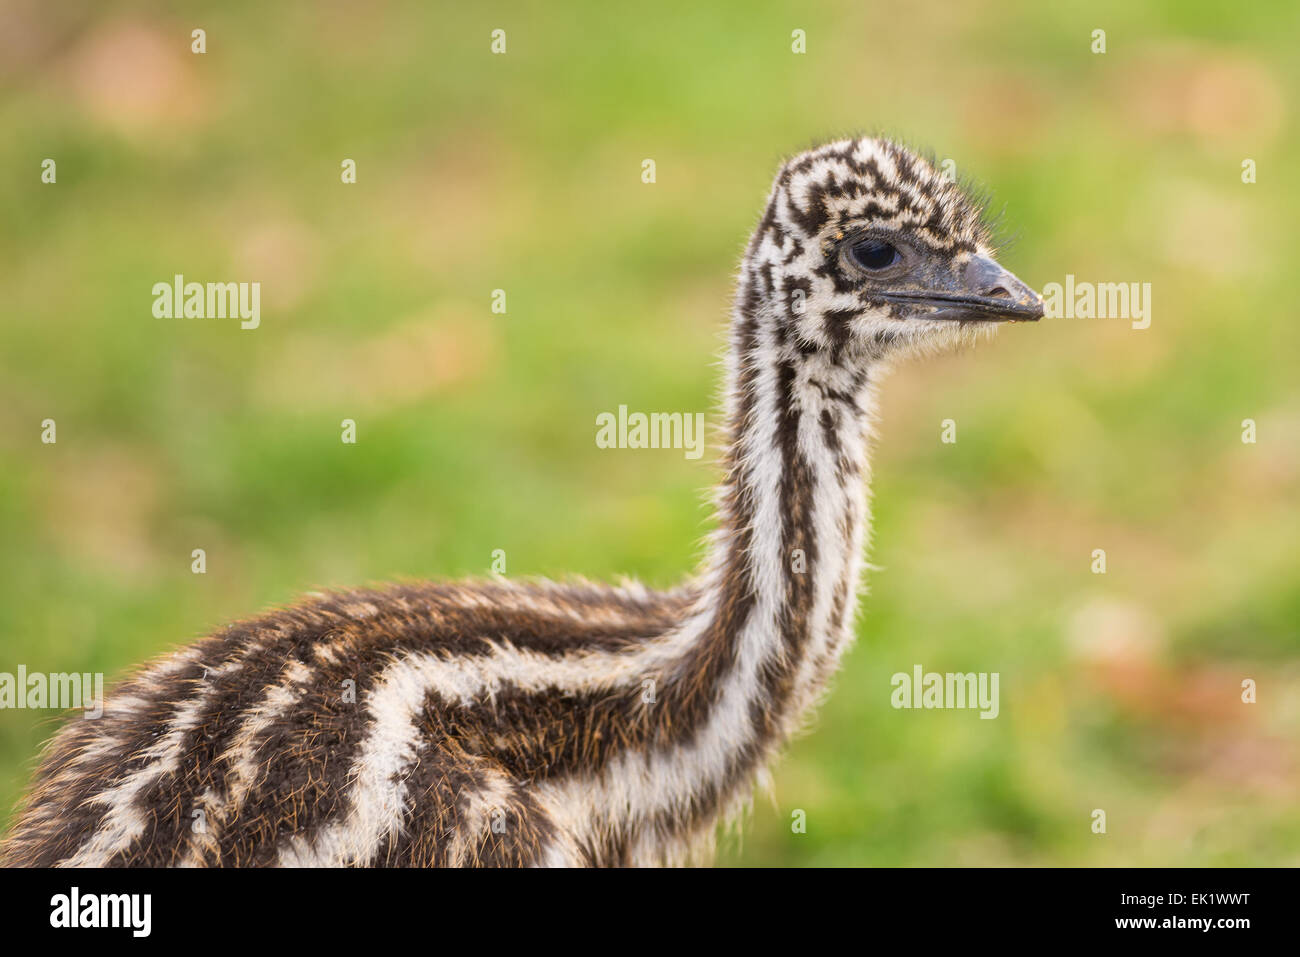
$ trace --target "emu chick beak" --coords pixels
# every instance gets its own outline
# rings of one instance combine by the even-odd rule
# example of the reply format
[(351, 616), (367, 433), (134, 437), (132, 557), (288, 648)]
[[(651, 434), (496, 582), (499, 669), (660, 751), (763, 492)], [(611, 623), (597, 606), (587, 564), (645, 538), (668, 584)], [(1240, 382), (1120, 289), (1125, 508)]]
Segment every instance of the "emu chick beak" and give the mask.
[(1015, 321), (1036, 321), (1044, 316), (1042, 297), (1025, 283), (992, 259), (982, 256), (974, 256), (958, 279), (947, 289), (892, 291), (885, 294), (884, 298), (890, 301), (932, 307), (932, 311), (920, 314), (921, 318), (957, 321), (1000, 322)]

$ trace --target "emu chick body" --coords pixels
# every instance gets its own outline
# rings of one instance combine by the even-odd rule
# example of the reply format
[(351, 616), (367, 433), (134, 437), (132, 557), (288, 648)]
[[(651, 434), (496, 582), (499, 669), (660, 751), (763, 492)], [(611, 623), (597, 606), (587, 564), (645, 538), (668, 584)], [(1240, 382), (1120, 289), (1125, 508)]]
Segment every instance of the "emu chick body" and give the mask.
[(618, 865), (683, 863), (708, 859), (718, 822), (745, 804), (757, 778), (822, 694), (852, 636), (866, 522), (867, 457), (876, 384), (893, 359), (970, 341), (1002, 320), (1036, 317), (1037, 296), (997, 264), (979, 206), (923, 159), (885, 140), (843, 140), (800, 155), (783, 165), (741, 265), (729, 339), (723, 413), (728, 436), (716, 496), (717, 521), (702, 569), (680, 589), (659, 593), (636, 585), (475, 583), (416, 585), (328, 594), (230, 626), (147, 667), (115, 689), (98, 720), (73, 719), (51, 740), (18, 820), (0, 850), (7, 865)]

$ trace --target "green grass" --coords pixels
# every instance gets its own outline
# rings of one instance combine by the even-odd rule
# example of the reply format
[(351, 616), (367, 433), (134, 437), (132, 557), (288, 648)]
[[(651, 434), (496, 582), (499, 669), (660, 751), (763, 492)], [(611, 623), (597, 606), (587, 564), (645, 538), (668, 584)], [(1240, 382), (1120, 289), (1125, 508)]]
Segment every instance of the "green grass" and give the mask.
[[(1188, 3), (1065, 5), (702, 4), (671, 1), (623, 12), (607, 4), (391, 5), (375, 13), (231, 3), (180, 16), (161, 4), (35, 11), (16, 17), (0, 87), (0, 292), (0, 669), (126, 671), (133, 663), (312, 586), (484, 573), (501, 547), (511, 575), (636, 575), (657, 586), (674, 582), (697, 559), (710, 466), (673, 452), (600, 451), (593, 442), (595, 414), (612, 408), (709, 409), (733, 268), (780, 156), (829, 135), (878, 128), (931, 148), (992, 188), (1016, 240), (1003, 259), (1034, 286), (1075, 276), (1153, 284), (1153, 325), (1067, 319), (1011, 329), (980, 351), (902, 368), (886, 386), (875, 480), (874, 565), (856, 646), (812, 730), (794, 743), (723, 862), (751, 864), (1300, 864), (1300, 550), (1300, 394), (1293, 270), (1297, 256), (1295, 5)], [(262, 282), (263, 327), (152, 319), (150, 286), (175, 274)], [(913, 666), (1001, 673), (1001, 717), (891, 709), (889, 677)], [(0, 808), (12, 806), (55, 719), (20, 710), (0, 713)], [(357, 419), (359, 445), (338, 442), (342, 418)], [(208, 54), (188, 53), (194, 26), (208, 30)], [(358, 184), (339, 184), (342, 158), (358, 161)], [(58, 445), (39, 443), (42, 419), (58, 420)], [(509, 53), (489, 55), (488, 35), (505, 28)], [(194, 547), (208, 550), (208, 574), (189, 574)], [(1259, 682), (1258, 704), (1238, 702), (1244, 677)], [(938, 442), (943, 418), (959, 421), (957, 444)], [(1107, 549), (1108, 574), (1090, 574), (1092, 549)], [(58, 161), (57, 185), (39, 183), (44, 157)], [(1240, 443), (1242, 419), (1258, 421), (1258, 444)], [(1258, 184), (1240, 183), (1243, 158), (1258, 161)], [(807, 30), (808, 54), (790, 53), (792, 29)], [(1090, 833), (1092, 809), (1107, 810), (1108, 834)], [(640, 183), (642, 159), (656, 159), (658, 183)], [(508, 314), (489, 311), (494, 288), (507, 290)], [(1108, 53), (1088, 52), (1095, 28), (1107, 30)], [(807, 812), (807, 833), (791, 833), (794, 810)]]

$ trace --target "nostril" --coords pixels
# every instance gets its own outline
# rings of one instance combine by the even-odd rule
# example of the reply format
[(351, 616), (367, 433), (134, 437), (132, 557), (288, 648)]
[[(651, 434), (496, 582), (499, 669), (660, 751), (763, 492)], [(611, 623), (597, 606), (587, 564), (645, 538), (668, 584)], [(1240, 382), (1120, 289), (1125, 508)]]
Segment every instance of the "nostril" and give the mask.
[(965, 267), (964, 284), (966, 290), (984, 298), (1017, 299), (1018, 281), (994, 261), (984, 256), (974, 256)]

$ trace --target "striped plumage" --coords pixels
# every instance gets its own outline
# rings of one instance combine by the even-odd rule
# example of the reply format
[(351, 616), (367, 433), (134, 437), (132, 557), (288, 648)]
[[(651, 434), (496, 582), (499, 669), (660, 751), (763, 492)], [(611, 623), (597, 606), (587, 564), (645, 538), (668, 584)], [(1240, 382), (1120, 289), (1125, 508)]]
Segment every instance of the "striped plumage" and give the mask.
[[(993, 253), (978, 205), (925, 161), (884, 140), (839, 141), (801, 155), (783, 166), (742, 264), (728, 349), (724, 414), (728, 429), (714, 531), (702, 571), (681, 589), (658, 593), (636, 585), (476, 583), (415, 585), (325, 595), (226, 628), (142, 670), (114, 691), (100, 720), (71, 720), (50, 743), (24, 808), (0, 852), (3, 863), (42, 865), (617, 865), (691, 862), (708, 858), (718, 821), (744, 804), (757, 778), (821, 694), (852, 637), (867, 514), (865, 481), (874, 387), (892, 357), (971, 338), (994, 318), (1022, 318), (1033, 297), (1008, 274), (970, 294), (969, 314), (948, 316), (954, 296), (918, 294), (986, 278)], [(878, 256), (885, 239), (916, 262), (884, 285), (847, 256)], [(1019, 302), (1000, 317), (989, 297)]]

